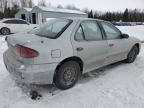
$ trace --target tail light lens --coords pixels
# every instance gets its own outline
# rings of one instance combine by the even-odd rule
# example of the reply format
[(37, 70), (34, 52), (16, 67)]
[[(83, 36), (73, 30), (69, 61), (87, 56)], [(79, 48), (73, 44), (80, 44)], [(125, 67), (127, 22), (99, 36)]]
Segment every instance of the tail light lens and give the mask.
[(16, 45), (15, 49), (16, 47), (16, 52), (22, 57), (27, 58), (31, 58), (36, 57), (40, 54), (38, 52), (33, 49), (25, 47), (20, 45)]

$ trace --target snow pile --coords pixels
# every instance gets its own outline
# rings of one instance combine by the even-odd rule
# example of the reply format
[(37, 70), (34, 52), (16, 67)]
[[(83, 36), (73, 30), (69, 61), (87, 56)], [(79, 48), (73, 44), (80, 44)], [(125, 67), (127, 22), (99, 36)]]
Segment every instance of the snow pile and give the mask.
[(7, 75), (3, 73), (5, 72), (5, 68), (3, 62), (3, 53), (7, 48), (7, 46), (5, 42), (5, 37), (1, 37), (0, 35), (0, 76), (1, 78), (0, 79), (4, 77), (5, 76)]
[[(144, 91), (144, 46), (143, 44), (141, 50), (140, 54), (134, 63), (130, 64), (128, 64), (121, 62), (111, 65), (108, 66), (92, 72), (88, 74), (83, 76), (82, 78), (75, 87), (66, 91), (62, 91), (55, 88), (51, 86), (39, 86), (35, 87), (36, 91), (37, 89), (43, 97), (40, 100), (34, 101), (30, 99), (29, 94), (30, 87), (17, 84), (12, 80), (4, 66), (2, 57), (3, 53), (7, 48), (6, 44), (4, 40), (4, 37), (0, 37), (0, 108), (144, 108), (144, 95), (143, 97)], [(132, 27), (128, 27), (126, 28), (129, 33), (135, 31), (131, 31)], [(136, 36), (138, 36), (140, 32), (135, 32)], [(142, 27), (139, 26), (138, 30), (141, 30)], [(144, 28), (142, 31), (143, 32)]]

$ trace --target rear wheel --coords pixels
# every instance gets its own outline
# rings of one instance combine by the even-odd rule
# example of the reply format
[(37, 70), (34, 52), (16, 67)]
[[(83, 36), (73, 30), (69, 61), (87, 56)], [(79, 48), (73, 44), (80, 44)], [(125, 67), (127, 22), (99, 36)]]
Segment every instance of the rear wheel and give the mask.
[(135, 61), (136, 57), (137, 57), (138, 51), (139, 50), (137, 46), (134, 46), (129, 53), (126, 60), (127, 63), (131, 63)]
[(0, 30), (2, 35), (9, 35), (10, 33), (10, 29), (5, 27)]
[(54, 82), (57, 88), (58, 87), (60, 89), (65, 90), (70, 88), (74, 86), (78, 80), (80, 73), (80, 67), (78, 63), (74, 61), (70, 61), (63, 63), (58, 69), (54, 77)]

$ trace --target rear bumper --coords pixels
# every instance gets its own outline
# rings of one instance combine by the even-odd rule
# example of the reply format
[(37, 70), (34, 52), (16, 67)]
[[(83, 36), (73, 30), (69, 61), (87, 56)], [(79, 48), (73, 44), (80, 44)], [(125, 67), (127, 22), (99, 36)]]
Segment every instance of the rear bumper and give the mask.
[(8, 56), (8, 52), (5, 52), (3, 56), (4, 62), (5, 65), (7, 69), (14, 79), (20, 82), (22, 82), (28, 84), (52, 84), (53, 82), (53, 78), (54, 74), (57, 64), (57, 63), (48, 64), (28, 65), (23, 64), (20, 62), (16, 60), (15, 60), (10, 56)]

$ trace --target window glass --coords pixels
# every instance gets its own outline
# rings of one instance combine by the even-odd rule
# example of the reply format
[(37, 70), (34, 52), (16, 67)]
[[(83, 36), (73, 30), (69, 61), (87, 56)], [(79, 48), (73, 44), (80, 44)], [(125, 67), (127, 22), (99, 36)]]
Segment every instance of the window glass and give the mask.
[(57, 22), (48, 27), (47, 29), (53, 31), (51, 32), (58, 33), (60, 30), (61, 32), (62, 27), (63, 29), (65, 25), (66, 27), (67, 21), (60, 21), (62, 22)]
[(102, 36), (98, 25), (97, 25), (96, 21), (85, 21), (81, 24), (84, 32), (85, 38), (85, 40), (89, 41), (102, 40)]
[(8, 21), (4, 21), (4, 23), (9, 24), (16, 24), (18, 22), (15, 20), (6, 20)]
[(63, 19), (52, 19), (54, 20), (50, 20), (46, 23), (38, 27), (30, 32), (31, 33), (39, 36), (51, 38), (55, 38), (60, 34), (58, 33), (62, 33), (71, 22), (71, 20)]
[(81, 25), (75, 35), (75, 39), (78, 41), (83, 41), (84, 39), (83, 32), (81, 27)]
[(104, 30), (107, 37), (107, 39), (111, 40), (114, 39), (120, 39), (120, 31), (119, 31), (112, 25), (106, 22), (101, 22), (101, 24)]
[(20, 24), (26, 24), (28, 23), (22, 20), (17, 20), (17, 23)]

